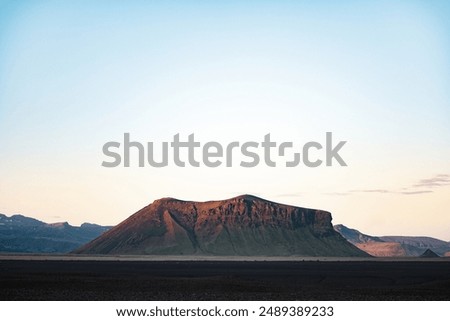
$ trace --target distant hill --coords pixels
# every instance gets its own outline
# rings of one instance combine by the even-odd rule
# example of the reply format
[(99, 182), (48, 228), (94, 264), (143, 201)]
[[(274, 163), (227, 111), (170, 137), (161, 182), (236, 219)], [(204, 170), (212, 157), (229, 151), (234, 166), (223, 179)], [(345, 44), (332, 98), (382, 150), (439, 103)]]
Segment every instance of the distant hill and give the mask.
[(184, 201), (171, 198), (156, 200), (98, 238), (75, 251), (75, 253), (94, 254), (116, 254), (203, 255), (288, 256), (292, 255), (313, 256), (369, 256), (351, 244), (332, 228), (330, 212), (280, 204), (249, 195), (242, 195), (231, 199), (216, 201), (202, 202)]
[(94, 224), (85, 223), (78, 227), (72, 226), (66, 222), (49, 224), (32, 218), (21, 215), (14, 215), (9, 217), (0, 213), (0, 252), (19, 253), (67, 253), (94, 239), (111, 228)]
[(432, 251), (433, 250), (427, 249), (424, 253), (420, 255), (420, 257), (425, 258), (434, 258), (439, 257), (439, 255)]
[(345, 225), (340, 224), (338, 225), (334, 225), (334, 229), (347, 239), (347, 240), (353, 244), (363, 243), (376, 242), (383, 242), (380, 238), (364, 234), (357, 230), (346, 227)]
[(385, 236), (381, 239), (388, 242), (396, 242), (406, 246), (410, 246), (418, 249), (422, 252), (428, 249), (430, 249), (438, 254), (442, 256), (445, 252), (450, 251), (450, 242), (448, 242), (434, 238), (430, 237), (421, 237), (399, 236)]
[(362, 250), (374, 256), (385, 257), (417, 257), (422, 255), (428, 249), (436, 253), (440, 256), (445, 256), (445, 252), (450, 252), (450, 242), (448, 242), (429, 237), (399, 236), (381, 236), (383, 237), (370, 236), (354, 229), (351, 229), (341, 224), (334, 226), (335, 230), (337, 231), (350, 242)]

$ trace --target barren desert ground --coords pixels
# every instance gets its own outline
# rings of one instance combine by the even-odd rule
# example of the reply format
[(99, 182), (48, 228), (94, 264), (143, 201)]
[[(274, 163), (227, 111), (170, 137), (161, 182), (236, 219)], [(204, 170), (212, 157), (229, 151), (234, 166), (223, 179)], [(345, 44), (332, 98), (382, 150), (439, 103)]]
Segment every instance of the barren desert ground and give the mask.
[(7, 300), (450, 300), (450, 260), (445, 258), (435, 259), (391, 259), (302, 258), (296, 257), (285, 258), (243, 257), (163, 257), (53, 256), (8, 255), (0, 257), (0, 300)]

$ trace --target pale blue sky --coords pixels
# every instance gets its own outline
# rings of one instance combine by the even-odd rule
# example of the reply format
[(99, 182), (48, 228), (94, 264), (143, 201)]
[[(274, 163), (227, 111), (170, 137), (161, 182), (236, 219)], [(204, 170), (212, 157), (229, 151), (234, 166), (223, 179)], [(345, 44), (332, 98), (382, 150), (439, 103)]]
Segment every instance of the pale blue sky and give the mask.
[[(376, 234), (429, 234), (450, 240), (449, 186), (445, 184), (422, 194), (401, 194), (401, 191), (419, 191), (417, 182), (450, 172), (450, 4), (446, 1), (234, 1), (224, 3), (184, 1), (0, 1), (0, 212), (11, 214), (18, 212), (50, 221), (67, 220), (75, 224), (87, 221), (113, 225), (157, 198), (167, 196), (199, 200), (230, 197), (236, 194), (251, 193), (282, 202), (331, 210), (335, 221)], [(125, 131), (141, 142), (169, 140), (178, 132), (185, 137), (192, 132), (202, 141), (260, 140), (269, 131), (277, 141), (291, 140), (298, 143), (322, 139), (326, 131), (333, 131), (336, 138), (349, 141), (343, 152), (349, 167), (273, 169), (262, 166), (253, 169), (133, 168), (101, 168), (103, 143), (120, 139)], [(354, 191), (386, 190), (390, 193)]]

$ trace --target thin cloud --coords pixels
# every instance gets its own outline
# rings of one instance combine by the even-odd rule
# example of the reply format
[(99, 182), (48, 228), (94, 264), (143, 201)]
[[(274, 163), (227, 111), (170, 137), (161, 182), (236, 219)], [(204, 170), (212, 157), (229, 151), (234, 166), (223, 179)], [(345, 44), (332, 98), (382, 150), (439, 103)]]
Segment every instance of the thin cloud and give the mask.
[[(367, 189), (351, 190), (344, 192), (326, 192), (322, 193), (323, 195), (336, 196), (346, 196), (359, 193), (386, 194), (414, 195), (425, 194), (433, 193), (435, 188), (438, 188), (444, 186), (450, 186), (450, 174), (438, 174), (431, 178), (423, 179), (419, 180), (418, 183), (414, 184), (410, 186), (401, 188), (396, 190), (382, 189), (381, 188)], [(280, 194), (276, 197), (297, 197), (304, 196), (300, 193), (291, 193), (289, 194)]]
[(425, 194), (429, 193), (433, 193), (435, 188), (438, 188), (444, 186), (450, 186), (450, 174), (438, 174), (433, 177), (419, 180), (418, 183), (412, 185), (407, 187), (404, 187), (398, 190), (378, 189), (352, 190), (347, 193), (375, 193), (386, 194), (390, 193), (394, 194), (411, 195)]
[(367, 189), (363, 190), (352, 190), (348, 192), (355, 193), (392, 193), (394, 192), (384, 189)]
[(440, 174), (431, 178), (425, 179), (420, 180), (419, 182), (413, 185), (413, 187), (423, 187), (432, 188), (437, 187), (446, 186), (450, 185), (450, 175), (446, 174)]
[(410, 191), (400, 192), (401, 194), (406, 195), (424, 194), (429, 193), (433, 193), (433, 191), (431, 190), (422, 190), (418, 191)]

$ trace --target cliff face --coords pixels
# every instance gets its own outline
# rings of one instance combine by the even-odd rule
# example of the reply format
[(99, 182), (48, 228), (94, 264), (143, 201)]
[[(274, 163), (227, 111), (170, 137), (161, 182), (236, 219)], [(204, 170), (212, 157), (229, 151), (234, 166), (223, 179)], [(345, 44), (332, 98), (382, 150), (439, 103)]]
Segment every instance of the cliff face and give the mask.
[(139, 211), (106, 233), (76, 251), (76, 253), (97, 254), (133, 254), (208, 255), (247, 255), (251, 256), (262, 255), (278, 256), (291, 255), (320, 256), (365, 256), (366, 254), (352, 245), (333, 229), (331, 214), (324, 211), (297, 207), (275, 203), (249, 195), (243, 195), (227, 200), (203, 202), (184, 201), (168, 198), (157, 200)]

